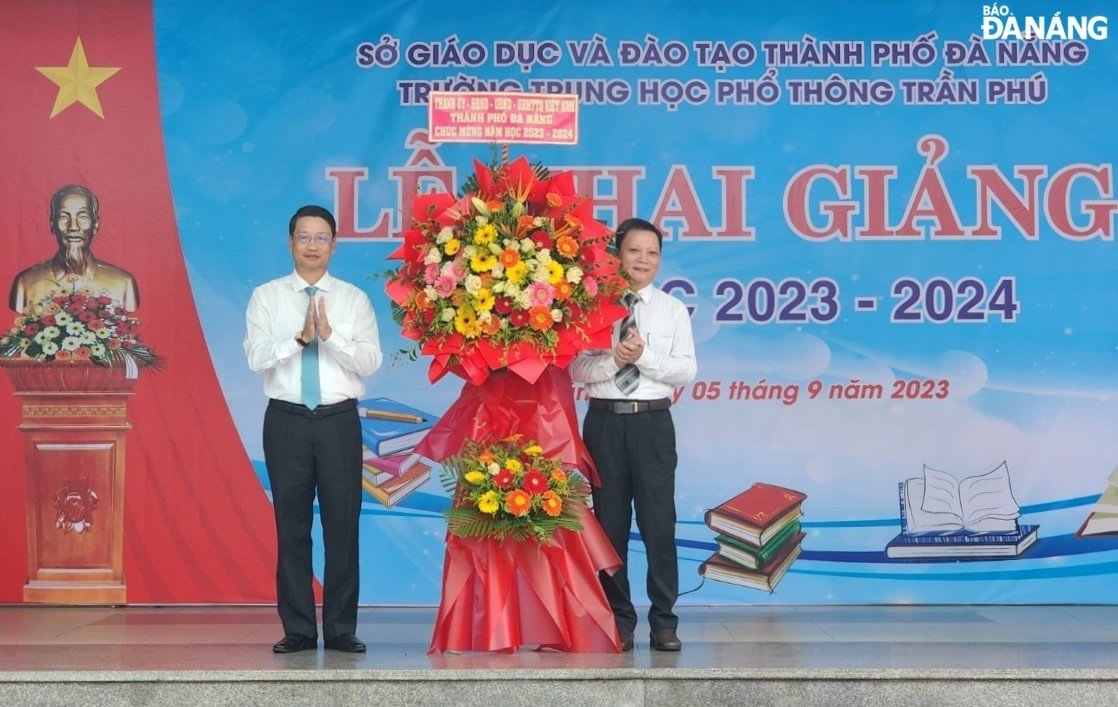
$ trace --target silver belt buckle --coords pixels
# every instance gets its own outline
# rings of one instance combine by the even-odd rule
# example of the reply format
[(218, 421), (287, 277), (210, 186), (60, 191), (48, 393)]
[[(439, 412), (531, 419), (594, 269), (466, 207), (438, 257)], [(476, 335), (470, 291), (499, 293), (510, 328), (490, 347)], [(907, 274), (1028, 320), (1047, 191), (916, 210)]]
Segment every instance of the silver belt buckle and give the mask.
[(620, 403), (616, 413), (620, 414), (635, 414), (639, 412), (639, 402), (635, 401), (627, 401), (624, 403)]

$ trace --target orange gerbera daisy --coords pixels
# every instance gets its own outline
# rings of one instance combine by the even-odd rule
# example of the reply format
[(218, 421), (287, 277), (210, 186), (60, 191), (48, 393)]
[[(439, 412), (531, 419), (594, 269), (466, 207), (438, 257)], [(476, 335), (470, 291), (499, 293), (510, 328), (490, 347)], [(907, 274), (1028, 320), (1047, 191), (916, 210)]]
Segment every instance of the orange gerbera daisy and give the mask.
[(572, 258), (578, 253), (579, 247), (578, 241), (569, 236), (562, 236), (556, 240), (556, 249), (559, 254), (565, 257)]
[(501, 252), (498, 257), (498, 261), (505, 269), (513, 266), (520, 262), (520, 258), (519, 253), (515, 250), (510, 248)]
[(482, 463), (486, 465), (495, 461), (494, 457), (491, 450), (487, 449), (479, 453), (478, 460)]
[(573, 293), (573, 289), (569, 282), (562, 280), (553, 286), (553, 296), (556, 301), (566, 301)]
[(500, 330), (500, 318), (496, 316), (491, 316), (490, 319), (482, 324), (482, 332), (488, 336), (492, 336)]
[(525, 491), (521, 489), (514, 489), (506, 494), (504, 505), (506, 511), (515, 516), (524, 516), (531, 510), (531, 496)]
[(553, 480), (559, 483), (561, 483), (567, 480), (567, 476), (565, 472), (561, 469), (557, 469), (552, 471), (550, 475)]
[(538, 331), (546, 331), (552, 328), (554, 323), (552, 318), (550, 309), (543, 306), (536, 306), (529, 309), (529, 323), (532, 328)]
[(562, 498), (552, 491), (548, 491), (542, 495), (542, 508), (547, 515), (553, 517), (557, 516), (562, 512), (563, 504)]

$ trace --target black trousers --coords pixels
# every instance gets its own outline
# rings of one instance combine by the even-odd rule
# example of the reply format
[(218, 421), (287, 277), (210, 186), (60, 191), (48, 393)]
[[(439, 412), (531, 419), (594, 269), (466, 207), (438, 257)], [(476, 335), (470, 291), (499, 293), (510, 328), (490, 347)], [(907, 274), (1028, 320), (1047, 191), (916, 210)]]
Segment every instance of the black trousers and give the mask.
[(263, 431), (264, 452), (272, 491), (278, 541), (277, 584), (277, 606), (285, 634), (299, 634), (316, 640), (318, 636), (313, 589), (312, 540), (313, 504), (317, 490), (325, 554), (322, 631), (325, 641), (356, 632), (359, 584), (358, 533), (361, 503), (362, 440), (355, 400), (311, 412), (303, 407), (272, 400), (266, 412)]
[(674, 424), (669, 410), (620, 415), (607, 410), (589, 409), (584, 421), (583, 436), (601, 477), (601, 487), (593, 490), (594, 510), (599, 521), (623, 563), (621, 569), (612, 576), (601, 572), (601, 582), (614, 613), (619, 630), (632, 632), (636, 627), (637, 617), (631, 598), (628, 570), (628, 547), (633, 507), (635, 503), (637, 525), (645, 545), (648, 565), (647, 590), (651, 603), (648, 619), (652, 629), (677, 628), (678, 618), (673, 612), (678, 593), (678, 568), (674, 534), (676, 515), (674, 496), (677, 459)]

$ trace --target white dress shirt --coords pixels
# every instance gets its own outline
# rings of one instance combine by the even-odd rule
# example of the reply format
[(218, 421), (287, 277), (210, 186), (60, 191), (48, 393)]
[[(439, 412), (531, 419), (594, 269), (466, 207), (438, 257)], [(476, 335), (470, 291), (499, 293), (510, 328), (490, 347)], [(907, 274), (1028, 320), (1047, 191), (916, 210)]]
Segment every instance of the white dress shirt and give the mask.
[[(264, 392), (269, 397), (301, 405), (301, 353), (304, 349), (294, 339), (303, 329), (310, 300), (304, 289), (309, 286), (296, 272), (256, 287), (247, 310), (247, 329), (244, 346), (250, 369), (254, 372), (265, 371)], [(368, 297), (363, 291), (326, 273), (315, 285), (318, 289), (315, 298), (325, 298), (327, 318), (332, 329), (329, 340), (318, 339), (321, 404), (333, 404), (352, 398), (360, 398), (365, 392), (362, 378), (371, 376), (381, 365), (382, 358), (375, 315)]]
[[(696, 375), (697, 367), (690, 320), (686, 307), (681, 301), (650, 284), (637, 292), (638, 300), (634, 306), (637, 329), (644, 342), (643, 354), (635, 363), (640, 374), (637, 389), (626, 395), (615, 385), (614, 376), (620, 368), (614, 360), (613, 350), (594, 350), (581, 352), (571, 363), (569, 368), (573, 380), (585, 383), (588, 395), (594, 398), (651, 400), (673, 397), (673, 387), (691, 382)], [(612, 339), (615, 346), (618, 341), (620, 326), (619, 321), (614, 327)]]

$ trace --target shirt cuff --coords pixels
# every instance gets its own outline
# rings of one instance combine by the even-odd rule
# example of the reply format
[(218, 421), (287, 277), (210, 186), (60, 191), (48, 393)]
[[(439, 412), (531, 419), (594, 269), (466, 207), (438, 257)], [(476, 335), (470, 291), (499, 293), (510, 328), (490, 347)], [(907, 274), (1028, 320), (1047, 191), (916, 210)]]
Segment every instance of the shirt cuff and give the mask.
[(333, 352), (347, 353), (352, 347), (351, 342), (334, 330), (331, 334), (330, 338), (326, 340), (319, 339), (321, 345), (329, 349)]
[(294, 336), (293, 336), (277, 346), (276, 351), (277, 359), (281, 361), (285, 360), (299, 353), (302, 349), (298, 342), (296, 342)]
[(651, 347), (646, 344), (640, 357), (634, 363), (640, 370), (651, 369), (655, 370), (662, 364), (662, 356), (654, 352)]

